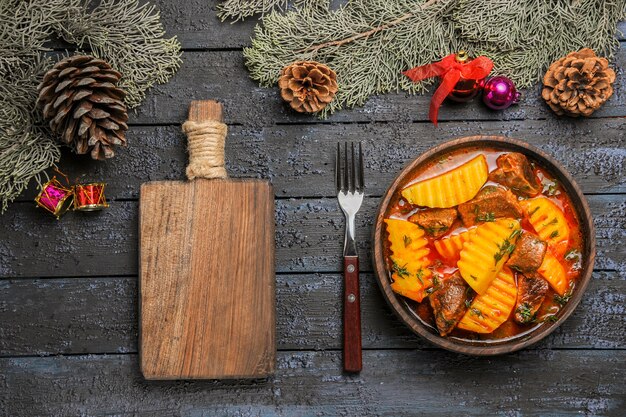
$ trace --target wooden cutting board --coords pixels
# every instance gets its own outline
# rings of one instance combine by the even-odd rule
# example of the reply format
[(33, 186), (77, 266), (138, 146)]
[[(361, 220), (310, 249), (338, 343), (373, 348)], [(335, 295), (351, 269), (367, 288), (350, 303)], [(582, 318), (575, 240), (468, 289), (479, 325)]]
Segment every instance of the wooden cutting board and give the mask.
[[(140, 193), (140, 287), (140, 355), (142, 373), (146, 379), (194, 379), (259, 378), (268, 376), (275, 370), (275, 351), (274, 199), (272, 187), (266, 180), (196, 179), (191, 181), (160, 181), (143, 184)], [(193, 101), (189, 110), (189, 120), (198, 121), (210, 119), (221, 121), (222, 115), (221, 105), (213, 101)]]

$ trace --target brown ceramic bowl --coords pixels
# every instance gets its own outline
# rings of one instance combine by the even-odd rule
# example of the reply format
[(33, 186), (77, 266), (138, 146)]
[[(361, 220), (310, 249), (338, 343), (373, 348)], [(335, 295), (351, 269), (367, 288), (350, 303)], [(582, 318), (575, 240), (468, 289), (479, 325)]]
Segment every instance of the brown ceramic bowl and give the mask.
[[(591, 215), (586, 198), (569, 173), (552, 157), (523, 141), (495, 136), (474, 136), (453, 140), (433, 148), (412, 161), (395, 179), (383, 197), (375, 220), (373, 258), (377, 279), (383, 294), (391, 308), (401, 321), (416, 333), (439, 347), (455, 352), (481, 356), (502, 354), (516, 351), (536, 343), (551, 333), (567, 319), (578, 305), (591, 278), (595, 257), (595, 233)], [(423, 323), (404, 298), (394, 293), (391, 288), (390, 274), (384, 256), (384, 244), (383, 221), (386, 216), (393, 196), (406, 182), (407, 177), (411, 177), (427, 163), (455, 151), (466, 148), (489, 148), (499, 150), (521, 152), (555, 177), (565, 189), (577, 214), (584, 243), (582, 252), (583, 262), (581, 273), (569, 302), (558, 313), (556, 322), (550, 323), (543, 323), (529, 331), (503, 340), (480, 340), (474, 341), (458, 338), (442, 337), (431, 327)]]

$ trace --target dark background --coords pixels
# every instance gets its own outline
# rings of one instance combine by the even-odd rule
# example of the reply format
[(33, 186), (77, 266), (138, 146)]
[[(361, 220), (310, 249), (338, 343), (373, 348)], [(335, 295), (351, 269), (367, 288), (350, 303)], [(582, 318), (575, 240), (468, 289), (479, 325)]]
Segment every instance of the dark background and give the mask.
[[(588, 120), (558, 119), (539, 98), (540, 86), (526, 91), (521, 104), (502, 112), (491, 112), (478, 102), (441, 108), (439, 129), (426, 120), (429, 97), (394, 94), (372, 98), (364, 108), (340, 112), (326, 120), (294, 114), (280, 100), (277, 89), (262, 89), (248, 78), (241, 52), (251, 37), (255, 22), (219, 23), (215, 16), (213, 0), (157, 1), (168, 36), (177, 35), (184, 48), (182, 68), (170, 83), (151, 89), (144, 104), (132, 114), (127, 149), (121, 149), (114, 159), (103, 163), (65, 153), (59, 166), (73, 179), (106, 181), (111, 208), (97, 214), (69, 213), (60, 222), (34, 206), (35, 184), (0, 219), (0, 416), (79, 415), (136, 416), (239, 416), (278, 415), (288, 416), (425, 415), (623, 415), (625, 407), (626, 327), (624, 319), (626, 295), (626, 148), (626, 89), (625, 85), (626, 43), (622, 41), (614, 63), (618, 73), (614, 96)], [(598, 257), (592, 281), (579, 308), (558, 330), (537, 345), (517, 353), (491, 358), (475, 358), (441, 351), (409, 332), (389, 311), (371, 274), (369, 230), (381, 195), (401, 167), (424, 151), (451, 138), (479, 134), (496, 134), (523, 139), (557, 157), (575, 177), (587, 196), (595, 219)], [(137, 200), (140, 183), (152, 180), (185, 178), (185, 139), (180, 129), (190, 100), (210, 98), (223, 102), (228, 125), (227, 156), (230, 176), (267, 178), (273, 182), (276, 194), (278, 368), (275, 377), (260, 381), (145, 382), (139, 372), (137, 350)], [(336, 141), (362, 140), (366, 156), (367, 196), (357, 221), (360, 242), (364, 369), (358, 377), (341, 374), (341, 253), (344, 221), (333, 195), (333, 160)]]

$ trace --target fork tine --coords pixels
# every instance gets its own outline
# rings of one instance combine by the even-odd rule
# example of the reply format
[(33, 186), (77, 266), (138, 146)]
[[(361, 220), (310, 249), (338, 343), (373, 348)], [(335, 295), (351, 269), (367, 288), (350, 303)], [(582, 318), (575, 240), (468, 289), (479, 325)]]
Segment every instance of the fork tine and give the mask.
[(358, 189), (358, 187), (356, 181), (356, 172), (355, 157), (355, 153), (354, 142), (351, 142), (351, 191), (353, 192)]
[(341, 151), (340, 144), (338, 141), (337, 146), (336, 158), (335, 165), (336, 185), (337, 193), (338, 193), (342, 190), (343, 184), (342, 186), (341, 165), (341, 160), (340, 162), (341, 155)]
[(348, 155), (347, 142), (345, 142), (344, 145), (344, 179), (343, 190), (347, 193), (350, 189), (349, 174)]
[(359, 191), (361, 191), (365, 188), (364, 181), (364, 164), (363, 157), (362, 144), (363, 143), (359, 142), (359, 156), (358, 160), (359, 182)]

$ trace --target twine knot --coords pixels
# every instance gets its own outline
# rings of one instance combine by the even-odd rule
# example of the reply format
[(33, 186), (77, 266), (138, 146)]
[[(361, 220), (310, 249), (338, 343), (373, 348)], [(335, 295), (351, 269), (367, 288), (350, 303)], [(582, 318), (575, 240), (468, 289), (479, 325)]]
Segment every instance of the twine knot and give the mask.
[(187, 179), (192, 180), (196, 178), (227, 178), (227, 173), (224, 166), (225, 160), (224, 151), (227, 128), (226, 124), (212, 120), (199, 122), (191, 121), (187, 121), (182, 125), (182, 129), (187, 136), (188, 141), (189, 163), (186, 170)]

